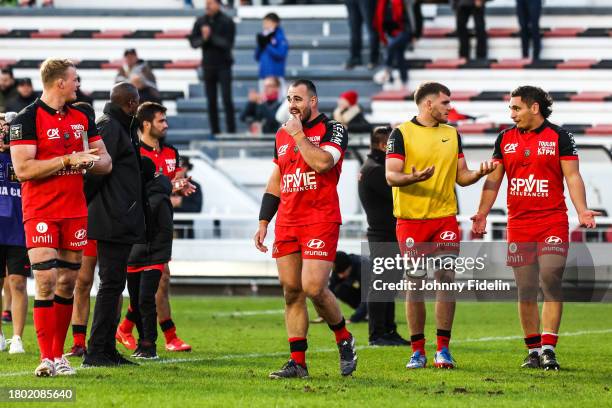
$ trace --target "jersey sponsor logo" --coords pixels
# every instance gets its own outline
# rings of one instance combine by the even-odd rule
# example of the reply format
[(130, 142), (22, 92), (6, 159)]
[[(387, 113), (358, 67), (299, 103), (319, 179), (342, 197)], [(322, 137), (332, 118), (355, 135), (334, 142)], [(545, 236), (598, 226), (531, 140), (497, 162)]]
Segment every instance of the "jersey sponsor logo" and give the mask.
[(318, 147), (320, 143), (321, 137), (321, 136), (316, 135), (314, 136), (308, 136), (309, 141), (314, 145)]
[(35, 244), (52, 244), (53, 242), (53, 236), (50, 234), (46, 234), (44, 235), (40, 235), (32, 237), (32, 243)]
[(533, 174), (530, 174), (528, 178), (512, 178), (510, 181), (510, 190), (509, 188), (510, 195), (525, 197), (548, 197), (549, 193), (548, 184), (550, 180), (544, 179), (536, 179)]
[(46, 134), (48, 138), (48, 140), (53, 140), (58, 139), (60, 138), (59, 129), (57, 128), (51, 128), (47, 130)]
[(79, 240), (84, 240), (87, 234), (86, 230), (84, 229), (80, 229), (75, 232), (74, 237)]
[(395, 139), (390, 137), (388, 140), (386, 148), (386, 153), (388, 154), (393, 153), (394, 149)]
[(508, 154), (512, 153), (516, 153), (516, 150), (518, 146), (518, 143), (509, 143), (504, 146), (504, 153)]
[(576, 145), (573, 134), (569, 132), (568, 131), (568, 136), (572, 150), (572, 155), (578, 155), (578, 151), (577, 150)]
[(553, 245), (559, 244), (563, 243), (563, 241), (560, 237), (554, 236), (550, 236), (545, 239), (545, 243)]
[(18, 187), (16, 187), (0, 186), (0, 196), (2, 196), (21, 197), (21, 189)]
[(297, 167), (294, 174), (284, 174), (282, 178), (282, 192), (287, 193), (301, 192), (309, 190), (313, 190), (317, 189), (316, 174), (314, 171), (306, 172), (302, 172), (301, 168)]
[(176, 161), (173, 157), (172, 159), (167, 159), (165, 160), (166, 162), (167, 171), (169, 172), (173, 172), (176, 168)]
[(42, 234), (46, 233), (48, 230), (48, 225), (44, 222), (39, 222), (36, 226), (37, 233), (38, 232)]
[(84, 134), (85, 130), (85, 129), (84, 125), (80, 124), (72, 124), (71, 127), (73, 131), (74, 136), (77, 140), (82, 138)]
[(556, 153), (556, 142), (552, 141), (539, 141), (537, 153), (538, 156), (543, 155), (549, 155), (554, 156)]
[(289, 144), (288, 146), (288, 144), (284, 144), (278, 148), (277, 155), (279, 157), (285, 155), (287, 152)]
[(332, 126), (332, 135), (330, 139), (330, 142), (339, 146), (342, 147), (344, 133), (344, 129), (343, 125), (338, 122), (334, 122)]
[(312, 239), (306, 244), (308, 248), (315, 249), (321, 249), (325, 247), (325, 242), (320, 239), (319, 239), (313, 238), (315, 239)]
[(448, 241), (452, 241), (456, 239), (456, 233), (452, 231), (445, 231), (440, 234), (440, 238), (443, 240)]
[(22, 124), (16, 124), (10, 126), (10, 141), (13, 141), (22, 140), (23, 136), (22, 131)]
[(405, 244), (407, 248), (412, 248), (414, 246), (415, 242), (413, 238), (412, 237), (408, 237), (405, 241)]

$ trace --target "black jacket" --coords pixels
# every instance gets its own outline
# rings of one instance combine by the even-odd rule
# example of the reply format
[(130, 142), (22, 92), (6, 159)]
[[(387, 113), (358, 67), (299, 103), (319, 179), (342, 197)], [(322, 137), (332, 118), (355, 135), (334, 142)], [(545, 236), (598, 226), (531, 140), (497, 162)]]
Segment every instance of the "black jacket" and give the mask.
[(85, 181), (85, 192), (88, 203), (88, 236), (92, 239), (128, 244), (140, 243), (145, 242), (145, 197), (142, 181), (139, 148), (139, 141), (137, 133), (138, 124), (136, 119), (123, 112), (120, 107), (111, 103), (107, 103), (104, 109), (104, 114), (97, 120), (97, 127), (112, 161), (112, 170), (110, 174), (99, 176), (88, 174)]
[(35, 93), (33, 93), (28, 97), (23, 97), (19, 94), (12, 98), (7, 101), (6, 106), (6, 112), (19, 112), (26, 107), (31, 104), (35, 101), (37, 97)]
[(368, 223), (368, 229), (367, 233), (368, 237), (377, 237), (391, 239), (391, 243), (395, 241), (395, 234), (396, 220), (393, 214), (393, 204), (392, 191), (391, 187), (387, 184), (385, 174), (385, 152), (378, 150), (372, 150), (360, 170), (358, 185), (358, 191), (360, 200), (366, 214)]
[[(198, 18), (194, 24), (189, 40), (192, 48), (202, 48), (202, 64), (203, 68), (225, 68), (231, 66), (233, 62), (232, 49), (234, 45), (235, 33), (235, 24), (231, 18), (219, 11), (216, 15), (212, 16), (205, 15)], [(211, 27), (211, 34), (208, 39), (204, 41), (201, 34), (201, 28), (207, 25)]]
[(128, 262), (128, 266), (147, 266), (168, 263), (171, 258), (173, 233), (173, 211), (170, 199), (170, 195), (172, 191), (172, 186), (170, 181), (165, 175), (158, 175), (148, 182), (145, 189), (147, 193), (149, 206), (151, 213), (147, 227), (149, 238), (146, 243), (136, 244), (132, 248)]
[(334, 293), (337, 298), (346, 303), (354, 309), (357, 309), (361, 303), (361, 257), (353, 254), (349, 254), (351, 262), (351, 271), (349, 276), (345, 279), (339, 279), (337, 275), (333, 272), (330, 276), (329, 285), (329, 289)]

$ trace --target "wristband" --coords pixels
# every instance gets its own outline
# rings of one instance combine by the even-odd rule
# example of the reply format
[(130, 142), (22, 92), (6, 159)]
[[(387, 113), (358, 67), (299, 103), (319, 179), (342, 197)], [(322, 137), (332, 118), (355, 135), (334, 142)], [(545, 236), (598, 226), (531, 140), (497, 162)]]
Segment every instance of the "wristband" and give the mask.
[(259, 219), (260, 221), (263, 220), (270, 222), (276, 213), (278, 209), (280, 202), (280, 198), (270, 193), (265, 193), (263, 196), (260, 210)]

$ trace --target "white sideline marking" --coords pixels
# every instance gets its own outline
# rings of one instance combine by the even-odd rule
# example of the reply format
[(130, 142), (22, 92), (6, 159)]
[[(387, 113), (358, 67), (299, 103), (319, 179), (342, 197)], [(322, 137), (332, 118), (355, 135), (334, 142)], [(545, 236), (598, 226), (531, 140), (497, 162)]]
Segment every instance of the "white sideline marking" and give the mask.
[[(232, 354), (216, 357), (173, 358), (156, 360), (149, 362), (138, 362), (146, 365), (183, 363), (212, 361), (227, 360), (235, 360), (247, 358), (257, 358), (285, 356), (288, 352), (285, 351), (281, 352), (259, 353), (236, 354)], [(494, 341), (501, 341), (522, 339), (522, 336), (500, 336), (498, 337), (485, 337), (470, 339), (457, 339), (452, 341), (453, 343), (468, 343)], [(574, 332), (564, 332), (559, 334), (560, 337), (566, 337), (587, 335), (612, 333), (612, 329), (605, 329), (601, 330), (586, 330)], [(30, 375), (33, 376), (33, 370), (25, 371), (4, 373), (0, 373), (0, 377), (10, 377)], [(337, 352), (337, 348), (327, 348), (325, 349), (319, 349), (310, 351), (310, 353), (318, 353)], [(380, 347), (367, 345), (355, 347), (358, 349), (374, 349)], [(77, 367), (76, 370), (89, 370), (97, 368), (95, 367), (85, 368)]]
[(275, 309), (273, 310), (261, 310), (243, 311), (227, 312), (215, 313), (211, 316), (218, 317), (231, 316), (236, 317), (243, 316), (266, 315), (280, 314), (284, 314), (285, 310), (283, 309)]

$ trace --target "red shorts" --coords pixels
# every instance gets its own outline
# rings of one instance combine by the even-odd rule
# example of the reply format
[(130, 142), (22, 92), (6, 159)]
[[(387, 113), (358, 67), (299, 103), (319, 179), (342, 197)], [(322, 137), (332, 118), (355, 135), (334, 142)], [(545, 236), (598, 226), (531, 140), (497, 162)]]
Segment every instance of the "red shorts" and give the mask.
[(80, 217), (76, 218), (54, 219), (47, 219), (35, 218), (25, 221), (24, 226), (27, 248), (46, 248), (65, 249), (75, 251), (79, 251), (83, 250), (87, 243), (87, 217)]
[(460, 240), (459, 227), (455, 216), (433, 219), (398, 219), (396, 229), (396, 234), (402, 256), (406, 254), (411, 257), (417, 257), (436, 253), (453, 254), (459, 254)]
[(551, 225), (534, 223), (533, 225), (527, 228), (517, 228), (507, 227), (507, 234), (508, 247), (507, 256), (507, 266), (523, 266), (533, 264), (537, 262), (537, 257), (544, 255), (560, 255), (567, 258), (569, 237), (569, 228), (567, 223), (563, 223)]
[(318, 223), (302, 226), (275, 226), (275, 240), (273, 246), (272, 258), (278, 258), (301, 251), (302, 259), (313, 259), (324, 260), (334, 262), (336, 253), (340, 226), (338, 223)]
[(83, 252), (83, 256), (94, 257), (98, 258), (97, 257), (97, 240), (89, 239), (88, 240), (87, 244), (84, 248)]
[(128, 266), (127, 268), (127, 272), (130, 273), (137, 273), (142, 272), (148, 270), (158, 270), (162, 273), (164, 273), (165, 267), (166, 264), (154, 264), (156, 265), (142, 266)]

